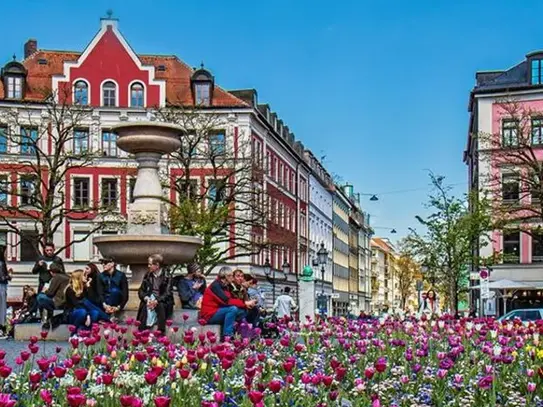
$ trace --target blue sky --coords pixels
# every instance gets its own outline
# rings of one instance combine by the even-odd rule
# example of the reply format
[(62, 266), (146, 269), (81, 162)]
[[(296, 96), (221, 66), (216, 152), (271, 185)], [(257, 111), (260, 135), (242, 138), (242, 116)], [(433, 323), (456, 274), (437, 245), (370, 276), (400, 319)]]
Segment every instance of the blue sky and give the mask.
[[(413, 215), (425, 212), (422, 206), (428, 192), (427, 169), (446, 176), (460, 194), (466, 190), (466, 169), (462, 162), (467, 130), (467, 105), (469, 92), (474, 83), (475, 71), (507, 68), (522, 60), (527, 52), (543, 47), (543, 34), (539, 24), (530, 24), (532, 19), (543, 11), (543, 2), (527, 0), (514, 1), (362, 0), (355, 1), (279, 0), (269, 2), (247, 1), (155, 1), (95, 0), (91, 2), (28, 0), (3, 4), (3, 35), (0, 44), (0, 56), (7, 62), (15, 52), (21, 58), (23, 43), (30, 37), (37, 37), (40, 48), (82, 50), (99, 28), (99, 19), (110, 8), (120, 20), (119, 27), (137, 53), (175, 54), (194, 67), (203, 61), (225, 89), (257, 88), (260, 102), (269, 103), (300, 140), (318, 156), (325, 155), (325, 162), (330, 172), (355, 185), (360, 193), (381, 194), (378, 202), (363, 201), (363, 206), (373, 217), (377, 234), (394, 238), (407, 233), (407, 227), (417, 225)], [(398, 235), (389, 236), (387, 227), (398, 229)]]

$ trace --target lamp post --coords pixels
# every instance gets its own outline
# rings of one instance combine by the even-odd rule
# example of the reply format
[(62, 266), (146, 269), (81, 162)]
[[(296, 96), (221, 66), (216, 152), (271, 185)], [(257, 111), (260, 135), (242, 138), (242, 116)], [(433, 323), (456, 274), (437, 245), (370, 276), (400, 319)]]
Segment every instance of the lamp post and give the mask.
[[(270, 258), (266, 258), (264, 265), (264, 272), (268, 281), (270, 281), (272, 285), (272, 307), (274, 303), (275, 305), (275, 279), (270, 279), (271, 267), (271, 265), (269, 259)], [(275, 270), (274, 273), (275, 275)]]
[(327, 262), (328, 258), (328, 252), (325, 247), (322, 241), (320, 247), (317, 253), (317, 261), (319, 265), (320, 263), (321, 269), (321, 309), (323, 310), (323, 314), (325, 314), (327, 310), (326, 297), (324, 291), (325, 270), (325, 266)]

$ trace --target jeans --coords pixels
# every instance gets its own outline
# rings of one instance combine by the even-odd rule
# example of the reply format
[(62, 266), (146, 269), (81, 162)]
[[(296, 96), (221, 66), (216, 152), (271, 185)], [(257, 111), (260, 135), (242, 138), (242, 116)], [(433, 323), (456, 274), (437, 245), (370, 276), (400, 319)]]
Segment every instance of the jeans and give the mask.
[(235, 306), (226, 306), (218, 309), (214, 315), (208, 320), (208, 324), (218, 324), (223, 325), (223, 336), (232, 336), (234, 329), (234, 323), (238, 320), (242, 319), (246, 314), (244, 310), (239, 308)]
[(112, 288), (110, 292), (106, 294), (105, 298), (105, 302), (106, 304), (114, 307), (120, 305), (122, 300), (122, 293), (120, 289)]
[(88, 315), (90, 317), (91, 323), (95, 323), (104, 320), (109, 320), (109, 315), (89, 300), (84, 298), (80, 305), (72, 310), (69, 315), (69, 320), (70, 324), (74, 325), (78, 329), (89, 329), (85, 324)]
[(46, 310), (50, 312), (53, 312), (56, 308), (53, 299), (49, 297), (45, 294), (44, 293), (40, 293), (37, 297), (38, 308), (41, 310)]

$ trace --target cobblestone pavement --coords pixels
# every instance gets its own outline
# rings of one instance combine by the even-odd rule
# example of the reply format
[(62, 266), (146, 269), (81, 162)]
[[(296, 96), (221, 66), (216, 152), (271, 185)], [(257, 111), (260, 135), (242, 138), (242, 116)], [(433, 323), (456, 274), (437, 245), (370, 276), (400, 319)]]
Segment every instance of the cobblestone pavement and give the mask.
[[(0, 350), (4, 350), (6, 353), (5, 359), (8, 365), (13, 366), (15, 363), (15, 358), (19, 355), (22, 350), (28, 349), (29, 342), (25, 341), (4, 340), (0, 340)], [(62, 355), (68, 349), (69, 345), (67, 342), (57, 342), (49, 341), (45, 342), (45, 348), (42, 341), (38, 343), (40, 350), (37, 355), (42, 358), (45, 349), (45, 356), (50, 356), (56, 353), (56, 348), (60, 346)]]

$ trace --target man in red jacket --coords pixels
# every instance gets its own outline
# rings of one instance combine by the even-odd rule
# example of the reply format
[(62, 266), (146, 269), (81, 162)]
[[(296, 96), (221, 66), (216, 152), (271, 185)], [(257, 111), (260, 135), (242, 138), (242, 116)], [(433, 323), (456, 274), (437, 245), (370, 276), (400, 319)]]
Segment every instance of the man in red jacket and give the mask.
[(229, 287), (233, 281), (233, 270), (229, 267), (222, 267), (219, 271), (217, 279), (210, 284), (204, 292), (200, 313), (200, 317), (205, 320), (207, 324), (219, 324), (223, 326), (223, 331), (222, 336), (224, 337), (233, 335), (235, 321), (242, 319), (246, 314), (245, 309), (252, 309), (256, 304), (256, 300), (245, 301), (233, 297), (229, 291)]

